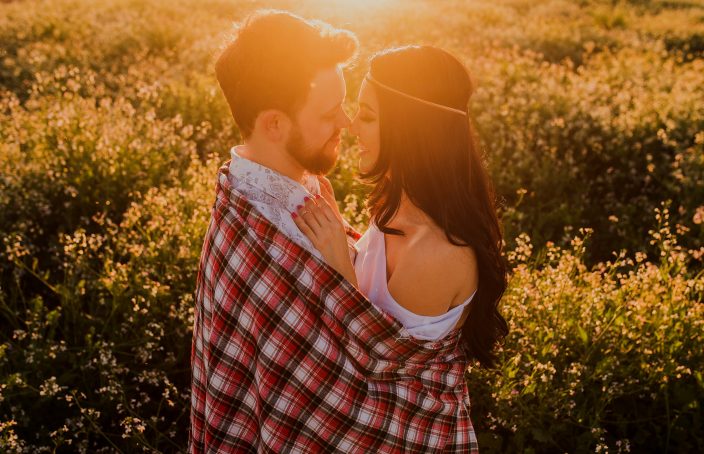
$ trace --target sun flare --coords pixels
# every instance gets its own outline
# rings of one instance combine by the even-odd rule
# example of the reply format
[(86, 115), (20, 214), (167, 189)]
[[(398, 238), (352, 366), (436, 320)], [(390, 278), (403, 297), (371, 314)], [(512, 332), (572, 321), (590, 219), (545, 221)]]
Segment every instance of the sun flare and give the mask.
[(326, 11), (340, 13), (362, 13), (367, 12), (371, 13), (390, 8), (395, 4), (398, 4), (400, 0), (308, 0), (301, 3), (314, 9), (321, 11)]

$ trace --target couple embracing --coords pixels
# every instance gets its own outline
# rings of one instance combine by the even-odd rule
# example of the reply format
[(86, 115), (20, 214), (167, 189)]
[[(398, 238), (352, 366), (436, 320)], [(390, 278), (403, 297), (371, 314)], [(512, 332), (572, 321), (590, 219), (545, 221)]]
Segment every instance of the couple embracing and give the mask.
[[(218, 170), (215, 201), (203, 247), (197, 281), (192, 354), (192, 397), (189, 448), (190, 453), (221, 452), (478, 452), (464, 372), (472, 359), (489, 368), (496, 359), (492, 349), (509, 330), (497, 307), (507, 284), (507, 270), (501, 254), (502, 238), (491, 185), (467, 111), (473, 87), (466, 68), (451, 54), (431, 46), (411, 46), (381, 51), (372, 57), (358, 94), (358, 111), (352, 120), (343, 110), (346, 88), (342, 68), (357, 54), (357, 41), (352, 33), (281, 11), (256, 12), (241, 23), (236, 37), (225, 49), (216, 63), (217, 78), (245, 142), (230, 149), (231, 159)], [(346, 129), (359, 140), (359, 175), (373, 186), (369, 198), (370, 226), (363, 234), (354, 230), (340, 214), (327, 174), (337, 162), (341, 129)]]

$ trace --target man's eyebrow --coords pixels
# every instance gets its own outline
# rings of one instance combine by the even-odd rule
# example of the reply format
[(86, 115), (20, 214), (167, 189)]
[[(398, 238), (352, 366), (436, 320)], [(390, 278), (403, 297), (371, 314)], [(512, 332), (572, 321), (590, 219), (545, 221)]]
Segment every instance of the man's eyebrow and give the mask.
[(361, 104), (360, 102), (360, 107), (363, 107), (375, 113), (375, 110), (368, 104), (364, 102), (362, 102)]

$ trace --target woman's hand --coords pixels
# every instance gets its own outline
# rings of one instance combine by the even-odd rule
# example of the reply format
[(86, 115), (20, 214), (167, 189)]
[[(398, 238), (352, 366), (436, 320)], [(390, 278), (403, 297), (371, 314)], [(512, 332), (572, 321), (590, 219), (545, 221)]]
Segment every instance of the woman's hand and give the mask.
[(321, 191), (322, 196), (341, 223), (343, 219), (340, 212), (334, 195), (334, 191), (332, 186), (329, 180), (325, 176), (319, 175), (317, 177)]
[(321, 253), (328, 264), (341, 274), (356, 287), (357, 283), (354, 267), (350, 258), (347, 237), (343, 224), (324, 197), (319, 195), (314, 198), (307, 198), (303, 206), (299, 205), (297, 212), (291, 214), (294, 221), (299, 228), (310, 240)]

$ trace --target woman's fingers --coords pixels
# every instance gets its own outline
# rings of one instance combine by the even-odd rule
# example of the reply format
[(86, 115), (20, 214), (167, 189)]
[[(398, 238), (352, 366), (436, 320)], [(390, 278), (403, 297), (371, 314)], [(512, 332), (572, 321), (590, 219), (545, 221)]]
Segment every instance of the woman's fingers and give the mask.
[(338, 228), (340, 223), (324, 197), (318, 195), (314, 198), (306, 197), (303, 205), (299, 205), (296, 212), (292, 214), (293, 219), (302, 232), (312, 240), (321, 241), (333, 234), (334, 229)]
[(317, 238), (315, 233), (308, 224), (306, 220), (301, 216), (295, 212), (292, 212), (291, 215), (294, 222), (304, 235), (306, 235), (311, 241), (316, 242)]
[(325, 177), (321, 175), (318, 175), (317, 178), (322, 191), (323, 191), (332, 195), (334, 195), (334, 192), (331, 184), (329, 180)]
[(321, 190), (321, 195), (329, 202), (331, 200), (335, 200), (333, 187), (328, 179), (322, 176), (318, 176), (319, 185)]
[(322, 176), (318, 176), (318, 180), (321, 188), (321, 195), (323, 199), (327, 202), (330, 208), (336, 219), (342, 222), (342, 217), (339, 211), (338, 205), (334, 195), (334, 191), (331, 183), (327, 178)]
[(325, 220), (329, 223), (337, 222), (337, 218), (335, 214), (330, 206), (328, 202), (324, 197), (320, 195), (316, 195), (316, 201), (318, 205), (318, 209), (322, 216), (324, 216)]
[(321, 227), (324, 223), (325, 219), (321, 213), (314, 199), (309, 197), (305, 197), (303, 206), (299, 205), (298, 208), (297, 214), (304, 219), (310, 228), (317, 234)]

